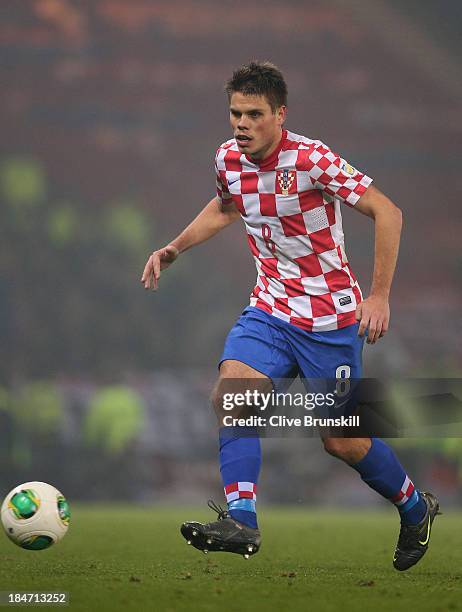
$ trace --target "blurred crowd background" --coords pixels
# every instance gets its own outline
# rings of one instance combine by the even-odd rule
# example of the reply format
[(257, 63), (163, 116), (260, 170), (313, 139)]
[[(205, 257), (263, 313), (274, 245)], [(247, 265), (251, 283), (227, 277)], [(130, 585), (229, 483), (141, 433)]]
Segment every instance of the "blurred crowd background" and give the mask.
[[(391, 330), (377, 346), (365, 348), (365, 374), (380, 377), (462, 377), (461, 310), (462, 157), (461, 4), (456, 0), (321, 0), (190, 2), (182, 0), (3, 0), (0, 33), (2, 92), (0, 110), (0, 492), (27, 478), (52, 481), (74, 498), (193, 503), (220, 492), (214, 419), (207, 402), (225, 335), (245, 305), (256, 276), (240, 222), (206, 244), (184, 255), (162, 278), (158, 293), (144, 292), (139, 279), (149, 253), (171, 240), (214, 194), (213, 159), (217, 146), (231, 136), (223, 84), (234, 68), (252, 59), (273, 60), (285, 73), (289, 88), (288, 129), (323, 141), (369, 175), (404, 211), (403, 241), (391, 301)], [(321, 452), (319, 440), (266, 440), (260, 500), (271, 502), (380, 504), (348, 468)], [(418, 485), (436, 490), (447, 503), (462, 503), (462, 445), (459, 439), (397, 440), (397, 447)], [(347, 254), (366, 294), (371, 280), (374, 224), (345, 206), (344, 217)]]

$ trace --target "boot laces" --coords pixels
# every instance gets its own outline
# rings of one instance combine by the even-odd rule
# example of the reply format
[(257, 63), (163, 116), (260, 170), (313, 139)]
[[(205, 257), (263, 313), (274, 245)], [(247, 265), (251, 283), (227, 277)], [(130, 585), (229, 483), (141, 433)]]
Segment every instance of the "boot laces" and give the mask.
[(224, 509), (219, 505), (218, 505), (211, 499), (209, 499), (207, 503), (208, 507), (212, 510), (216, 512), (218, 515), (218, 520), (222, 520), (229, 517), (228, 511)]

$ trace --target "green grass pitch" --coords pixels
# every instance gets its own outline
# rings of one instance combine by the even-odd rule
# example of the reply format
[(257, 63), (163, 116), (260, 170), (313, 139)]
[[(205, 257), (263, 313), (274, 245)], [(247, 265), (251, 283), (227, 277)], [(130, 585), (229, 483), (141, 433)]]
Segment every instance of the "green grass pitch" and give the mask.
[(395, 572), (391, 563), (398, 527), (398, 518), (393, 512), (379, 513), (362, 512), (343, 514), (338, 512), (260, 508), (263, 543), (261, 551), (248, 561), (237, 555), (210, 552), (207, 556), (185, 543), (179, 532), (179, 524), (186, 519), (207, 520), (213, 518), (207, 508), (197, 510), (129, 508), (109, 505), (105, 507), (77, 507), (73, 509), (71, 528), (64, 541), (51, 550), (39, 552), (23, 551), (9, 542), (6, 537), (0, 537), (0, 590), (69, 591), (71, 610), (117, 610), (189, 611), (276, 611), (280, 610), (363, 611), (422, 611), (441, 612), (462, 609), (462, 515), (449, 513), (436, 518), (430, 549), (419, 565), (405, 573)]

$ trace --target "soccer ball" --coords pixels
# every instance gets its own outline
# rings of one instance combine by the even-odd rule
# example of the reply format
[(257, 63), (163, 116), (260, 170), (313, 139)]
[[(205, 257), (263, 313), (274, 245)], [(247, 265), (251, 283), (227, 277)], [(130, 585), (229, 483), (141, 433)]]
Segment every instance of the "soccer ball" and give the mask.
[(6, 497), (1, 509), (1, 521), (7, 535), (13, 542), (24, 549), (33, 550), (42, 550), (48, 548), (62, 539), (68, 530), (70, 519), (70, 511), (68, 503), (65, 498), (57, 489), (50, 485), (42, 482), (28, 482), (13, 489)]

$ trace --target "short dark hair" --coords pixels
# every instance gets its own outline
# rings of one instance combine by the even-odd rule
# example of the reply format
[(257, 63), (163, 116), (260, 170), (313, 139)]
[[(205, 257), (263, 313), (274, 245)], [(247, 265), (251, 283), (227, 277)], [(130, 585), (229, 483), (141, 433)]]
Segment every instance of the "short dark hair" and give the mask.
[(234, 92), (239, 92), (245, 95), (261, 95), (265, 96), (274, 113), (278, 107), (287, 106), (287, 86), (281, 71), (273, 64), (267, 61), (263, 62), (254, 61), (235, 70), (231, 78), (226, 82), (225, 89), (229, 100)]

